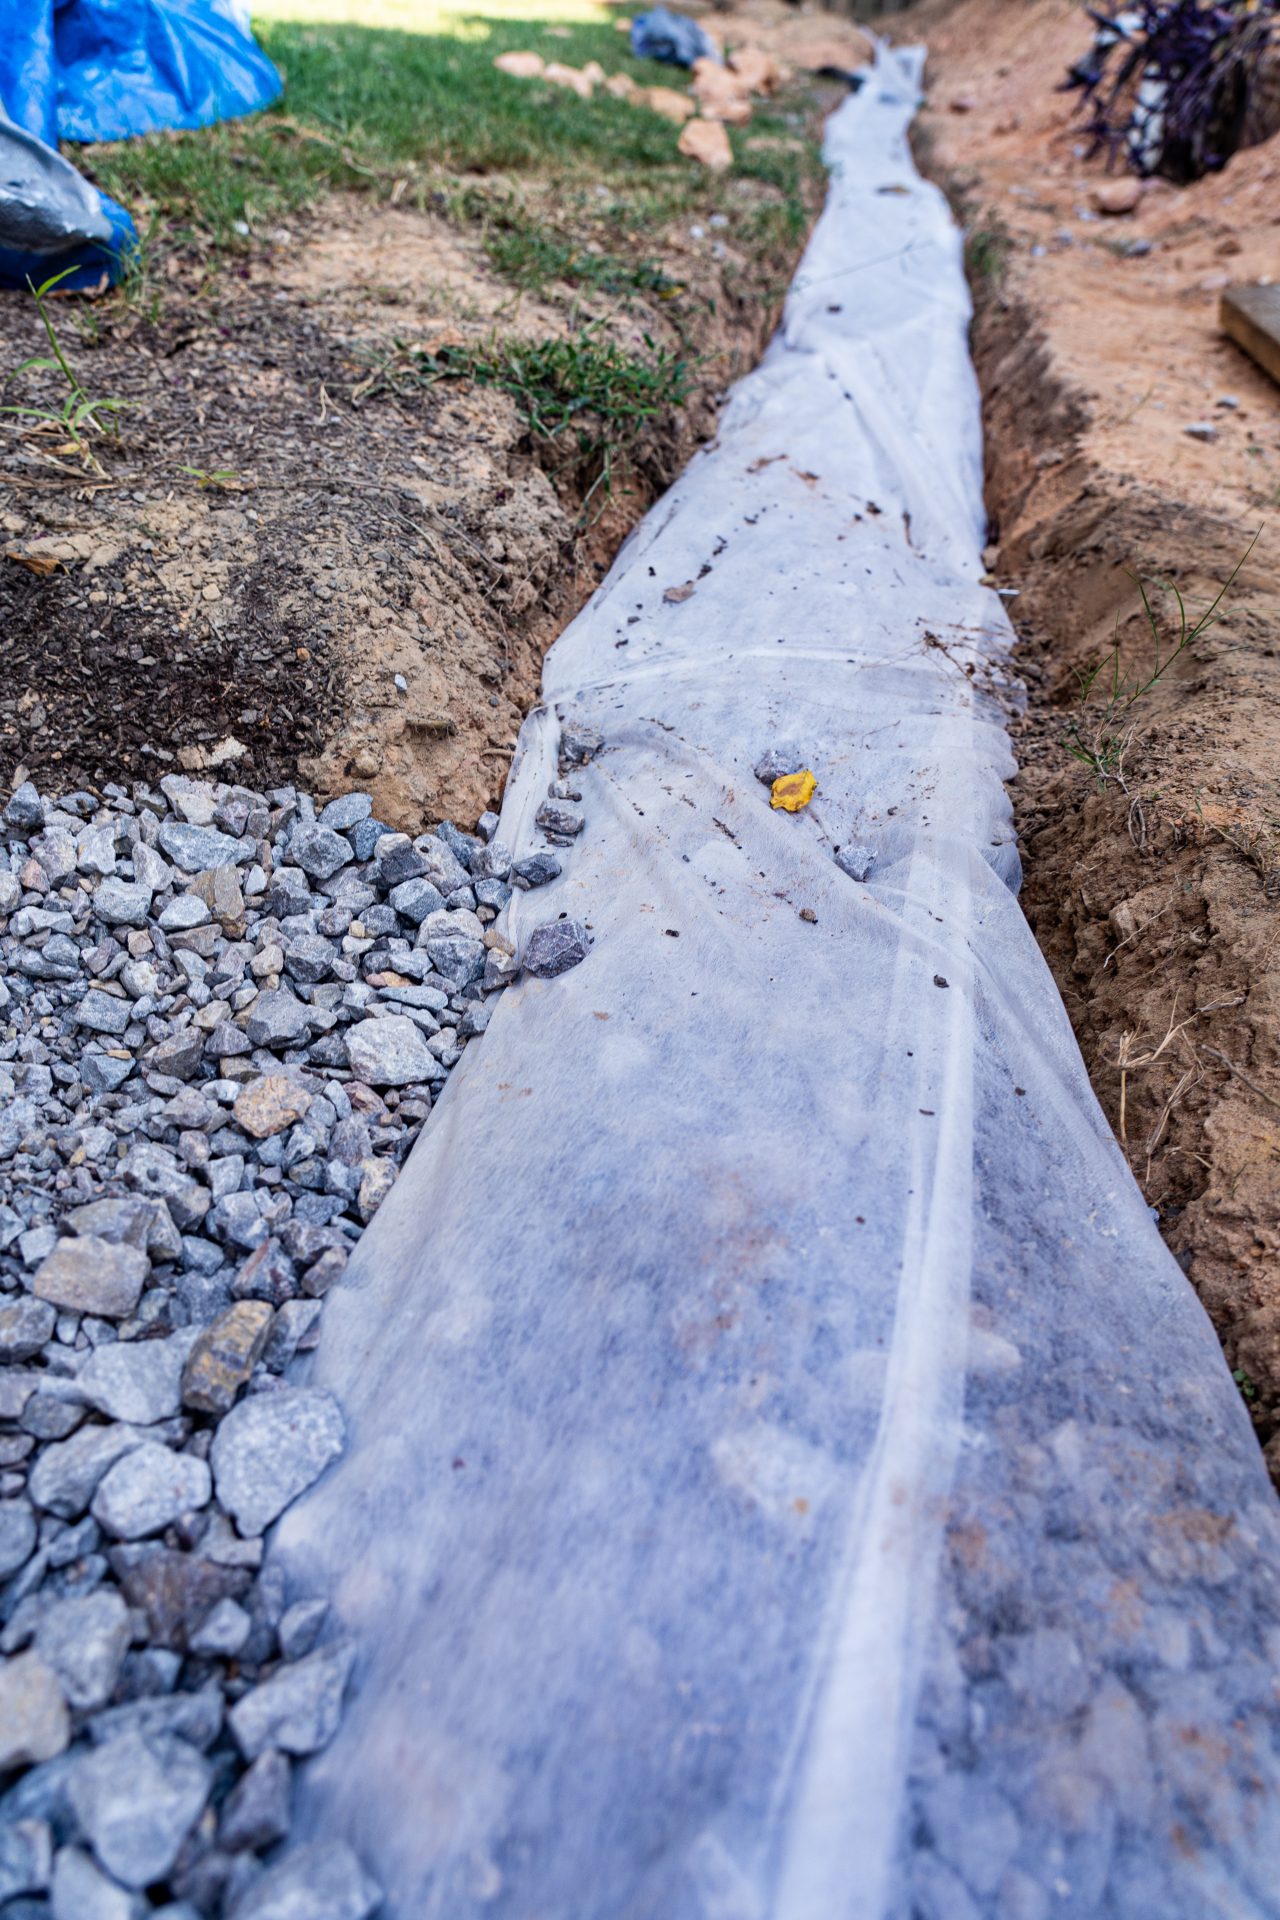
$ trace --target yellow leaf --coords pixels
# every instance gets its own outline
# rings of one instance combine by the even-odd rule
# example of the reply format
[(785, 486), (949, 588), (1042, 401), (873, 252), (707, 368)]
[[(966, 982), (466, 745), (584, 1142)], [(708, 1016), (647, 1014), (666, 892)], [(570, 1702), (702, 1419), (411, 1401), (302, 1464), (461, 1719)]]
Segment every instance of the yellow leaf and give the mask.
[(807, 769), (781, 776), (773, 782), (771, 792), (771, 807), (794, 813), (806, 807), (817, 788), (816, 777)]

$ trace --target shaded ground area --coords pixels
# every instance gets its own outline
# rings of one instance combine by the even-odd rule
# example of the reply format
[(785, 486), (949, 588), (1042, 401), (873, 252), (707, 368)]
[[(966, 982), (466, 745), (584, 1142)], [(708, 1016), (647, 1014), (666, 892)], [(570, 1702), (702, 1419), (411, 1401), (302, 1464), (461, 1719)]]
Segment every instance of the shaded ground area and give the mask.
[[(1099, 1097), (1172, 1247), (1214, 1320), (1270, 1457), (1280, 1463), (1280, 1155), (1280, 670), (1275, 643), (1280, 602), (1280, 394), (1217, 330), (1220, 288), (1275, 268), (1277, 140), (1238, 155), (1224, 173), (1183, 190), (1153, 185), (1130, 214), (1109, 218), (1096, 210), (1104, 169), (1084, 158), (1070, 100), (1053, 90), (1090, 32), (1080, 9), (1059, 0), (1016, 9), (973, 0), (916, 9), (909, 24), (931, 42), (930, 105), (921, 127), (921, 152), (965, 209), (978, 310), (974, 346), (985, 395), (992, 569), (1011, 602), (1031, 704), (1018, 744), (1021, 770), (1013, 789), (1026, 874), (1024, 903), (1067, 1003)], [(1134, 576), (1176, 584), (1196, 620), (1243, 561), (1220, 615), (1133, 705), (1107, 715), (1111, 651), (1119, 641), (1121, 681), (1133, 690), (1176, 645), (1181, 629), (1173, 593), (1150, 584), (1159, 651)], [(1100, 768), (1071, 757), (1080, 743), (1104, 749)], [(1080, 679), (1107, 663), (1087, 696)]]
[[(284, 111), (239, 126), (90, 150), (87, 163), (103, 185), (131, 202), (148, 237), (130, 282), (98, 303), (50, 299), (47, 310), (84, 394), (123, 403), (115, 431), (78, 448), (60, 417), (5, 416), (0, 494), (0, 604), (8, 670), (0, 694), (0, 779), (25, 769), (47, 788), (205, 769), (262, 787), (296, 778), (326, 794), (356, 784), (372, 789), (381, 817), (415, 829), (440, 813), (471, 820), (498, 797), (520, 718), (535, 696), (542, 651), (599, 578), (621, 537), (712, 428), (718, 396), (765, 342), (823, 189), (815, 137), (840, 85), (801, 79), (734, 133), (735, 169), (715, 177), (675, 154), (675, 128), (649, 110), (514, 81), (491, 68), (495, 51), (532, 42), (565, 61), (607, 55), (610, 67), (670, 83), (673, 71), (631, 60), (608, 18), (588, 9), (586, 25), (477, 20), (441, 36), (276, 22), (265, 38), (289, 78)], [(67, 385), (58, 371), (18, 369), (47, 344), (32, 300), (0, 303), (4, 402), (60, 415)]]

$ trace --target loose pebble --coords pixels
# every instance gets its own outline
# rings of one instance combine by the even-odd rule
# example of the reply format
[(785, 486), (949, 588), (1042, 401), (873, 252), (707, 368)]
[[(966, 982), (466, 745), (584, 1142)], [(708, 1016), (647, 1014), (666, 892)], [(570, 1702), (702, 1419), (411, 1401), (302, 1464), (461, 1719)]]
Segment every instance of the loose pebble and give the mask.
[[(264, 1555), (265, 1532), (343, 1451), (346, 1424), (332, 1395), (281, 1378), (320, 1338), (322, 1309), (456, 1064), (520, 969), (507, 908), (558, 877), (587, 821), (580, 801), (602, 736), (578, 722), (561, 731), (559, 773), (524, 845), (504, 846), (491, 812), (471, 834), (449, 822), (412, 836), (377, 820), (369, 793), (342, 794), (321, 808), (290, 786), (266, 794), (173, 772), (154, 785), (53, 798), (24, 780), (0, 812), (0, 1579), (6, 1581), (0, 1649), (0, 1772), (10, 1775), (0, 1838), (0, 1903), (74, 1920), (366, 1920), (380, 1895), (341, 1842), (299, 1846), (261, 1864), (290, 1834), (291, 1756), (319, 1750), (337, 1728), (355, 1649), (335, 1637), (326, 1597), (287, 1593)], [(529, 970), (549, 979), (584, 958), (592, 941), (581, 921), (521, 929)], [(22, 1769), (62, 1769), (57, 1784), (15, 1807)]]

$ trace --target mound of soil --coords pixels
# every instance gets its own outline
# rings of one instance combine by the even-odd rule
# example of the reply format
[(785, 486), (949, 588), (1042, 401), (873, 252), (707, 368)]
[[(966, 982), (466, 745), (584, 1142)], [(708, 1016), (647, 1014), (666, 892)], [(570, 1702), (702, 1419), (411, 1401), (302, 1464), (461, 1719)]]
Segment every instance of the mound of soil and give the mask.
[[(260, 788), (298, 779), (320, 793), (371, 788), (381, 817), (415, 831), (442, 814), (470, 821), (499, 797), (521, 717), (536, 697), (544, 649), (595, 585), (625, 533), (713, 427), (718, 396), (768, 339), (787, 274), (749, 241), (752, 182), (741, 183), (742, 220), (644, 236), (668, 276), (656, 291), (629, 296), (554, 287), (539, 297), (517, 292), (489, 264), (479, 231), (431, 211), (336, 196), (239, 264), (214, 273), (196, 252), (170, 254), (159, 282), (130, 299), (50, 304), (85, 392), (125, 402), (117, 436), (94, 441), (97, 467), (87, 466), (57, 423), (8, 418), (0, 484), (0, 621), (7, 639), (0, 702), (0, 779), (6, 787), (27, 771), (49, 790), (210, 768)], [(563, 444), (535, 440), (512, 397), (462, 380), (423, 383), (413, 349), (580, 336), (588, 326), (629, 352), (686, 358), (693, 371), (688, 402), (656, 412), (612, 484), (580, 514), (590, 477)], [(14, 295), (0, 303), (0, 368), (13, 368), (45, 344), (33, 303)], [(58, 406), (54, 376), (23, 374), (7, 382), (6, 401)]]
[[(1229, 279), (1256, 279), (1274, 268), (1280, 142), (1239, 154), (1224, 172), (1186, 189), (1148, 188), (1132, 214), (1111, 219), (1096, 210), (1106, 172), (1085, 159), (1070, 100), (1054, 90), (1091, 31), (1081, 9), (1062, 0), (1011, 9), (991, 0), (915, 8), (907, 24), (930, 42), (930, 109), (922, 124), (921, 154), (966, 212), (978, 312), (973, 341), (985, 402), (992, 569), (1011, 602), (1030, 699), (1013, 791), (1026, 875), (1023, 902), (1067, 1004), (1097, 1092), (1170, 1244), (1210, 1313), (1280, 1478), (1280, 666), (1276, 640), (1280, 601), (1280, 392), (1218, 331), (1218, 294)], [(1088, 734), (1101, 712), (1100, 689), (1084, 704), (1080, 681), (1120, 639), (1122, 670), (1134, 682), (1154, 659), (1135, 574), (1174, 581), (1195, 615), (1214, 599), (1261, 530), (1213, 625), (1125, 716), (1134, 734), (1115, 776), (1100, 780), (1066, 751), (1073, 722)], [(1172, 595), (1155, 596), (1165, 651), (1179, 633)]]

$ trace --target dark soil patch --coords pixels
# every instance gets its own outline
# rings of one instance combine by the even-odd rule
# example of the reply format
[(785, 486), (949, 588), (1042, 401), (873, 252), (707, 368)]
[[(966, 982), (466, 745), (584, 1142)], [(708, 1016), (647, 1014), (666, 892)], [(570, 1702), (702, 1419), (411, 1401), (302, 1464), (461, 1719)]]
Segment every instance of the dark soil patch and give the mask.
[[(521, 717), (535, 698), (544, 648), (596, 584), (622, 537), (713, 426), (719, 393), (756, 358), (772, 327), (785, 277), (751, 239), (758, 187), (745, 182), (742, 241), (692, 243), (682, 228), (645, 236), (646, 255), (666, 256), (673, 274), (646, 297), (552, 287), (517, 297), (489, 262), (482, 235), (432, 212), (369, 206), (338, 195), (287, 234), (211, 277), (201, 252), (176, 249), (146, 299), (50, 303), (84, 390), (125, 402), (117, 436), (93, 440), (96, 470), (79, 458), (61, 430), (4, 421), (0, 500), (0, 611), (8, 645), (0, 706), (0, 782), (23, 767), (44, 786), (67, 788), (208, 767), (261, 788), (299, 780), (324, 792), (370, 786), (383, 818), (416, 828), (429, 816), (473, 817), (499, 797)], [(601, 488), (599, 452), (583, 458), (577, 428), (551, 439), (532, 431), (518, 395), (448, 377), (449, 349), (490, 347), (495, 339), (599, 341), (646, 364), (663, 354), (689, 371), (635, 432)], [(33, 302), (13, 296), (0, 304), (0, 367), (15, 367), (43, 344)], [(7, 381), (3, 400), (57, 407), (56, 376), (27, 372)]]

